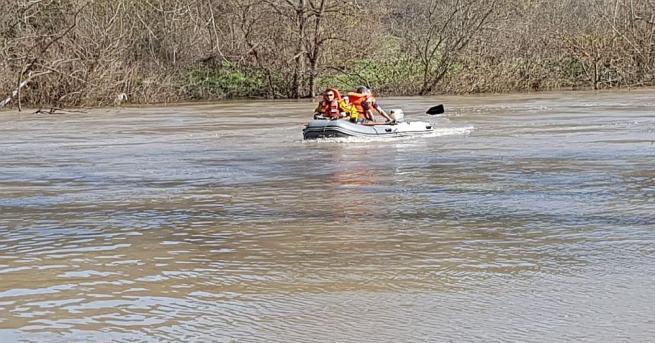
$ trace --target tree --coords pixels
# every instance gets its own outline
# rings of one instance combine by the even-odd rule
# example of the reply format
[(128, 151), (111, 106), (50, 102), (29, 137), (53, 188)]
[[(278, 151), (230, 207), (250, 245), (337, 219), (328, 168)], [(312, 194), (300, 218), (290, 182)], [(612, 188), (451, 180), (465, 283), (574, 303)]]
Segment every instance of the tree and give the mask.
[(78, 15), (89, 3), (78, 6), (73, 3), (65, 2), (60, 4), (53, 1), (36, 0), (24, 4), (20, 4), (14, 9), (15, 13), (5, 31), (5, 55), (8, 55), (9, 70), (14, 70), (17, 79), (16, 88), (4, 100), (0, 101), (0, 108), (6, 106), (16, 97), (19, 111), (21, 109), (21, 89), (38, 77), (49, 74), (53, 72), (62, 73), (59, 69), (60, 65), (65, 64), (68, 60), (57, 59), (49, 52), (63, 39), (72, 32), (78, 22)]
[(394, 33), (401, 37), (411, 58), (417, 60), (422, 69), (421, 73), (422, 77), (419, 94), (424, 95), (431, 93), (449, 70), (459, 54), (464, 50), (472, 39), (483, 30), (495, 8), (496, 0), (432, 0), (428, 1), (416, 0), (409, 0), (402, 6), (396, 9), (396, 17), (400, 19), (394, 23)]

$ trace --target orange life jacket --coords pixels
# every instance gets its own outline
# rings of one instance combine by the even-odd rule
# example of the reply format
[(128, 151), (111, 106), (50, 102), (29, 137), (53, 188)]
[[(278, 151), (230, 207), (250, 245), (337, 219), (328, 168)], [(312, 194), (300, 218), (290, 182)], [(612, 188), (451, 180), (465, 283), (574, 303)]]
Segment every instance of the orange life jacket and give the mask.
[(356, 109), (358, 113), (362, 114), (363, 117), (368, 120), (373, 120), (373, 118), (371, 110), (375, 102), (375, 98), (373, 96), (366, 94), (354, 92), (348, 92), (348, 98), (352, 106)]
[(320, 104), (321, 106), (321, 113), (327, 118), (340, 118), (339, 100), (337, 100), (335, 95), (335, 98), (331, 101), (323, 99)]

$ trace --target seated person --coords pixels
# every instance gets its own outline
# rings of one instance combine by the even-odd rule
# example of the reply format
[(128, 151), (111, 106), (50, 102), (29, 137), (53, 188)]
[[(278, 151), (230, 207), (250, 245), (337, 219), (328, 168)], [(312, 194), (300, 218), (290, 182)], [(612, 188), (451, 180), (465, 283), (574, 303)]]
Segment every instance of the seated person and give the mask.
[(362, 86), (357, 88), (357, 92), (349, 92), (348, 97), (352, 106), (360, 115), (355, 119), (358, 122), (374, 121), (372, 110), (374, 109), (389, 122), (393, 121), (391, 117), (384, 111), (373, 96), (371, 91), (367, 88)]
[(327, 119), (334, 120), (346, 117), (351, 115), (351, 108), (341, 96), (337, 89), (326, 89), (323, 93), (323, 99), (319, 103), (317, 107), (314, 111), (314, 119), (324, 118)]

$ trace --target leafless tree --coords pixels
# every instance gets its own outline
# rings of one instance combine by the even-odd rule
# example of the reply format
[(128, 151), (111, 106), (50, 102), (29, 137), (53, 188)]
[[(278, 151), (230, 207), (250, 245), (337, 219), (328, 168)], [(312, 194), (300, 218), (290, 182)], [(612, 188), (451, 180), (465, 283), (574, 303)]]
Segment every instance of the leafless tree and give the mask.
[(408, 50), (412, 57), (416, 59), (422, 68), (422, 79), (419, 92), (422, 95), (429, 94), (443, 78), (458, 56), (469, 43), (484, 27), (494, 10), (496, 0), (432, 0), (428, 1), (410, 0), (400, 9), (399, 18), (403, 18), (395, 26), (399, 28), (397, 34), (405, 40)]

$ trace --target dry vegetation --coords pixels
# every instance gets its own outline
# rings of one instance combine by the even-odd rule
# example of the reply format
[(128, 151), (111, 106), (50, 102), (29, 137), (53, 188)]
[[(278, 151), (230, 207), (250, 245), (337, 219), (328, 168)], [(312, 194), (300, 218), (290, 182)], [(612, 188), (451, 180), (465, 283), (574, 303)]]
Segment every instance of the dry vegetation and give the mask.
[(342, 0), (0, 0), (0, 106), (25, 104), (51, 106), (108, 105), (127, 101), (137, 103), (244, 97), (292, 98), (311, 97), (325, 87), (334, 85), (344, 89), (366, 84), (385, 94), (420, 95), (439, 93), (500, 92), (555, 89), (627, 87), (653, 85), (655, 76), (655, 3), (651, 0), (383, 0), (375, 1)]

